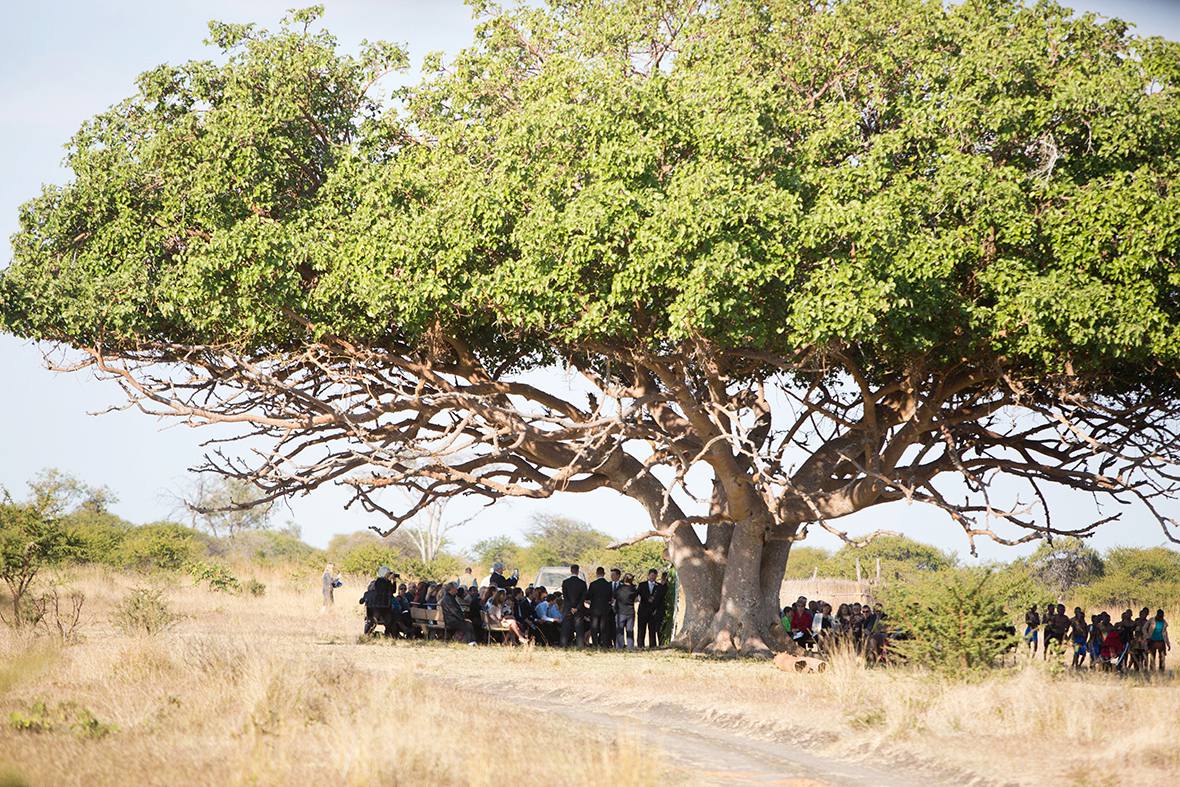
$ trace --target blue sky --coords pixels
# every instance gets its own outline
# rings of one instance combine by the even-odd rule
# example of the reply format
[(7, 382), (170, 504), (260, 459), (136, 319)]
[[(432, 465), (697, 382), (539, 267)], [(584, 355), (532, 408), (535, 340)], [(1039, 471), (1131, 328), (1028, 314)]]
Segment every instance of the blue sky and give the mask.
[[(60, 167), (65, 142), (84, 120), (131, 93), (135, 75), (159, 63), (211, 56), (202, 45), (208, 19), (254, 21), (271, 28), (296, 0), (107, 0), (101, 3), (61, 0), (51, 3), (9, 4), (0, 33), (0, 150), (8, 151), (0, 173), (0, 233), (6, 239), (15, 231), (18, 206), (46, 184), (63, 182), (68, 174)], [(166, 518), (173, 506), (169, 495), (185, 485), (187, 468), (200, 460), (202, 433), (133, 413), (87, 415), (119, 402), (117, 389), (84, 375), (58, 375), (45, 370), (38, 347), (0, 335), (0, 484), (19, 494), (38, 469), (53, 466), (114, 490), (120, 499), (113, 510), (134, 522)], [(467, 8), (458, 0), (326, 0), (326, 24), (349, 49), (365, 37), (407, 43), (415, 65), (428, 51), (454, 52), (469, 40), (472, 24)], [(526, 504), (496, 505), (456, 534), (458, 543), (465, 545), (495, 532), (518, 533), (533, 512), (563, 513), (585, 519), (618, 537), (647, 529), (647, 519), (639, 507), (609, 491)], [(894, 503), (840, 521), (854, 533), (882, 528), (899, 530), (950, 550), (967, 551), (961, 532), (937, 511)], [(380, 522), (359, 511), (342, 511), (345, 495), (331, 488), (293, 502), (278, 518), (296, 521), (309, 542), (324, 545), (333, 533), (353, 531)], [(1180, 3), (1175, 0), (1090, 0), (1065, 4), (1132, 21), (1140, 33), (1180, 39)], [(1129, 520), (1109, 527), (1093, 539), (1096, 546), (1162, 544), (1159, 529), (1136, 512)], [(1058, 500), (1058, 521), (1090, 519), (1092, 508), (1083, 498)], [(1015, 550), (980, 543), (981, 558), (1009, 558)], [(820, 533), (806, 543), (834, 547), (835, 539)], [(457, 503), (451, 510), (457, 518), (474, 511)], [(6, 244), (1, 264), (11, 255)]]

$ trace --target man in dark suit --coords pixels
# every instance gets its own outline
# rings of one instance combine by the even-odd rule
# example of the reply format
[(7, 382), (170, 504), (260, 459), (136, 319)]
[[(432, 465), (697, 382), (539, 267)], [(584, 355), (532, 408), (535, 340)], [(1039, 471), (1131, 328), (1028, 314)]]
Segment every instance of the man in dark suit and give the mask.
[(564, 580), (562, 584), (562, 596), (563, 594), (561, 641), (562, 647), (568, 647), (572, 643), (581, 646), (583, 637), (583, 609), (587, 594), (587, 584), (579, 575), (579, 567), (576, 563), (570, 566), (571, 576)]
[(377, 576), (369, 585), (361, 600), (365, 607), (366, 616), (363, 631), (365, 635), (372, 633), (378, 625), (383, 625), (386, 637), (396, 636), (397, 630), (393, 609), (394, 586), (389, 577), (391, 572), (387, 566), (381, 566), (377, 572)]
[[(663, 611), (666, 593), (666, 585), (657, 582), (657, 569), (649, 569), (647, 580), (639, 585), (638, 592), (639, 604), (637, 614), (637, 627), (638, 647), (659, 647), (658, 632), (663, 620)], [(645, 636), (647, 642), (645, 646)]]
[(596, 579), (588, 586), (587, 595), (589, 605), (590, 631), (593, 644), (601, 648), (607, 647), (611, 642), (610, 636), (611, 630), (610, 620), (613, 616), (613, 598), (612, 583), (605, 578), (605, 569), (599, 566), (596, 570)]
[[(618, 611), (617, 604), (612, 600), (612, 612), (609, 629), (610, 637), (607, 642), (614, 644), (617, 638), (616, 621)], [(612, 596), (616, 595), (619, 587), (622, 583), (622, 571), (618, 568), (612, 568), (610, 571), (610, 580), (612, 592)]]

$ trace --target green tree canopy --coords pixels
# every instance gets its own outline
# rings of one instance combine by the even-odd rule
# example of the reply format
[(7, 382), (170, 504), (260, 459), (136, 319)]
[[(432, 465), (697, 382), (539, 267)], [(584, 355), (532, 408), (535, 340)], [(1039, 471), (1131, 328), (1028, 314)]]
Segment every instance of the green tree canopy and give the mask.
[[(639, 502), (668, 546), (687, 599), (682, 643), (719, 650), (765, 651), (790, 545), (803, 529), (898, 499), (938, 506), (972, 539), (1084, 535), (1116, 515), (1063, 525), (1052, 520), (1045, 486), (1135, 502), (1174, 539), (1164, 503), (1178, 492), (1180, 331), (1179, 46), (1052, 2), (880, 0), (720, 0), (556, 0), (506, 11), (481, 3), (474, 41), (448, 64), (430, 57), (422, 82), (387, 96), (381, 75), (407, 65), (402, 48), (374, 42), (349, 55), (315, 25), (318, 9), (295, 12), (274, 33), (249, 25), (211, 24), (216, 60), (162, 66), (139, 77), (134, 95), (85, 123), (68, 145), (69, 184), (48, 187), (22, 207), (12, 264), (0, 275), (0, 328), (80, 349), (79, 365), (118, 379), (141, 408), (198, 423), (233, 423), (273, 445), (251, 462), (212, 452), (207, 468), (255, 484), (257, 506), (331, 482), (347, 484), (361, 505), (398, 523), (454, 494), (496, 499), (612, 489)], [(705, 474), (719, 486), (708, 512), (690, 507), (687, 480)], [(420, 498), (405, 511), (388, 509), (379, 492), (396, 485)], [(578, 384), (544, 384), (537, 372), (560, 365)], [(1020, 493), (989, 494), (1000, 476), (1022, 485)]]
[(856, 579), (856, 564), (859, 559), (862, 577), (866, 579), (875, 578), (878, 560), (882, 578), (887, 580), (907, 577), (917, 572), (930, 572), (953, 568), (957, 561), (953, 556), (930, 545), (902, 536), (881, 536), (862, 546), (846, 545), (819, 566), (819, 573), (824, 576)]

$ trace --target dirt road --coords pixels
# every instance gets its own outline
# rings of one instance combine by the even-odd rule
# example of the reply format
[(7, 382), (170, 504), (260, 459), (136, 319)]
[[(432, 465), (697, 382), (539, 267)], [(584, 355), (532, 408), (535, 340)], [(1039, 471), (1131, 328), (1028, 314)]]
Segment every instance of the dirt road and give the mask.
[(457, 684), (468, 691), (486, 695), (492, 702), (503, 703), (510, 696), (514, 705), (523, 705), (540, 715), (555, 715), (608, 735), (624, 734), (663, 751), (666, 761), (691, 776), (693, 783), (712, 785), (761, 785), (877, 787), (932, 787), (972, 784), (970, 776), (948, 774), (913, 763), (844, 760), (818, 753), (815, 741), (785, 740), (745, 728), (737, 730), (723, 719), (707, 720), (676, 704), (595, 706), (591, 711), (583, 698), (567, 696), (560, 688), (543, 690), (524, 682), (491, 682), (466, 677)]

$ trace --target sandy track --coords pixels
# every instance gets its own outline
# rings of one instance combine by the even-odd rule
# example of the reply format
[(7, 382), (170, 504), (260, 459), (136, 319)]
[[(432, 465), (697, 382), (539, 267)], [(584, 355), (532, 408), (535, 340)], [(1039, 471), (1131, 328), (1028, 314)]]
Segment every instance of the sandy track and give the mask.
[[(868, 762), (841, 759), (818, 753), (813, 745), (765, 736), (704, 719), (673, 702), (650, 705), (603, 705), (589, 712), (586, 698), (568, 695), (560, 689), (543, 690), (525, 681), (504, 682), (467, 677), (447, 680), (446, 685), (486, 696), (492, 704), (517, 707), (524, 706), (534, 713), (556, 715), (586, 728), (588, 732), (632, 736), (663, 751), (667, 763), (689, 775), (695, 785), (786, 785), (790, 787), (817, 787), (824, 785), (855, 787), (946, 787), (986, 783), (961, 773), (952, 778), (944, 772), (912, 763)], [(370, 668), (380, 671), (380, 664), (370, 664)]]

